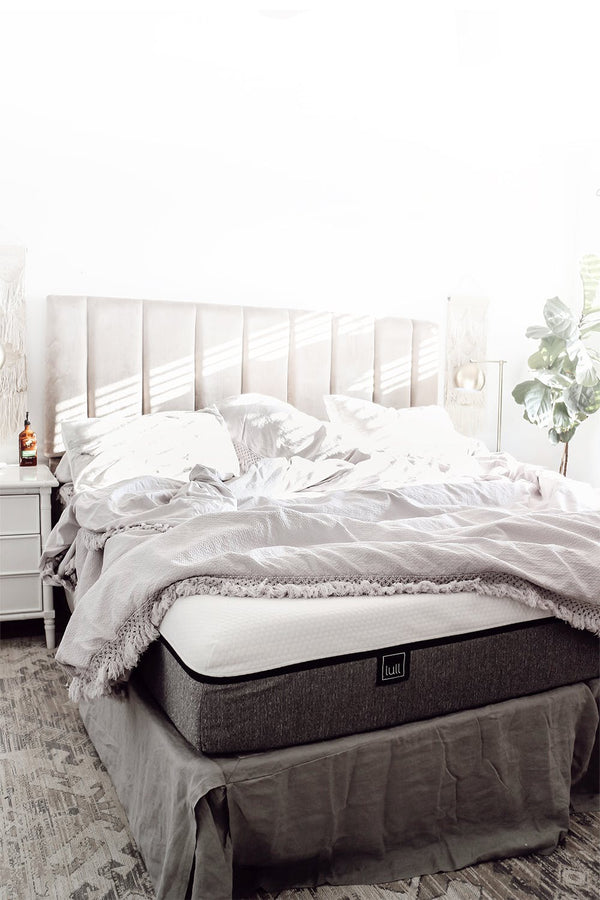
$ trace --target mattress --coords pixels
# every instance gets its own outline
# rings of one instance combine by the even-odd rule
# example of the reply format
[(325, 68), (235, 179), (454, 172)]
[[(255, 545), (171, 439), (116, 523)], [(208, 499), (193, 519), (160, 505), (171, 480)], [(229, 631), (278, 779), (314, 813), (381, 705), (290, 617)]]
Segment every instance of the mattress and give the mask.
[(396, 596), (282, 599), (199, 596), (179, 598), (166, 615), (160, 628), (160, 639), (149, 647), (138, 666), (138, 676), (184, 737), (198, 750), (209, 753), (244, 753), (306, 743), (393, 726), (537, 692), (595, 677), (598, 673), (598, 639), (589, 633), (575, 630), (538, 609), (530, 608), (512, 599), (487, 597), (470, 592), (450, 594), (409, 594)]

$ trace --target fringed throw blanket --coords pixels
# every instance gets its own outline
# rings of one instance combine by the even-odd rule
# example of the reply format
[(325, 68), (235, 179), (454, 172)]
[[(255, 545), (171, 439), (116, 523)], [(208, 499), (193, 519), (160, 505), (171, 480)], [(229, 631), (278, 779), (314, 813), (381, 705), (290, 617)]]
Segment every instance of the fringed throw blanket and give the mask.
[[(126, 678), (149, 643), (156, 638), (162, 617), (179, 596), (206, 593), (228, 596), (315, 597), (435, 592), (445, 595), (449, 604), (455, 591), (474, 590), (483, 595), (509, 596), (549, 611), (574, 626), (600, 634), (600, 592), (598, 576), (600, 514), (597, 494), (583, 492), (580, 485), (516, 464), (507, 457), (494, 457), (493, 462), (482, 462), (482, 476), (443, 484), (416, 484), (393, 487), (358, 483), (356, 470), (348, 473), (347, 491), (342, 477), (331, 490), (324, 489), (316, 463), (312, 482), (320, 488), (314, 492), (305, 471), (299, 491), (289, 491), (288, 461), (269, 461), (261, 477), (261, 467), (225, 487), (210, 470), (196, 469), (188, 486), (162, 486), (163, 503), (150, 509), (144, 499), (149, 479), (77, 495), (53, 537), (43, 562), (47, 576), (58, 581), (66, 558), (78, 558), (78, 571), (92, 570), (97, 577), (79, 583), (77, 604), (56, 657), (72, 674), (71, 696), (93, 697), (110, 691)], [(287, 479), (285, 492), (280, 491), (275, 462)]]

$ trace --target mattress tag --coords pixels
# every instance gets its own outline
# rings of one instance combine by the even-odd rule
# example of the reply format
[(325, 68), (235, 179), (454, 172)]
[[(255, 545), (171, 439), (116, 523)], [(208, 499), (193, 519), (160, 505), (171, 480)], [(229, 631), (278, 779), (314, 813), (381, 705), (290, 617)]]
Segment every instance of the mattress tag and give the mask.
[(377, 679), (376, 684), (380, 686), (407, 680), (409, 676), (410, 651), (397, 651), (378, 655), (378, 660)]

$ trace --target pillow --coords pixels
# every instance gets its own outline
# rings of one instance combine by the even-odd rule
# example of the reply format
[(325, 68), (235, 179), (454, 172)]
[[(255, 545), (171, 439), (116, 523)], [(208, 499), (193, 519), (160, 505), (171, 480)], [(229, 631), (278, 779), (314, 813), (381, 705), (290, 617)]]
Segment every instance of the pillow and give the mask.
[(187, 482), (191, 469), (198, 463), (215, 469), (225, 477), (239, 475), (239, 462), (227, 427), (215, 408), (195, 412), (171, 411), (145, 415), (129, 416), (117, 415), (62, 423), (62, 433), (76, 490), (101, 487), (141, 475), (157, 475)]
[(56, 479), (62, 484), (72, 482), (72, 475), (68, 455), (66, 451), (61, 458), (54, 472)]
[(251, 466), (261, 461), (261, 457), (256, 453), (246, 444), (244, 442), (233, 439), (232, 440), (239, 463), (240, 469), (240, 474), (245, 474), (249, 470)]
[(357, 441), (367, 442), (377, 449), (391, 450), (399, 455), (438, 456), (449, 453), (474, 454), (479, 447), (479, 442), (461, 435), (456, 431), (448, 413), (443, 407), (435, 405), (399, 409), (383, 406), (367, 400), (341, 395), (325, 395), (324, 400), (329, 419)]
[(257, 393), (249, 393), (230, 397), (215, 404), (225, 421), (233, 439), (244, 443), (261, 457), (285, 457), (300, 456), (312, 460), (326, 458), (340, 453), (342, 439), (338, 431), (329, 423), (302, 412), (283, 400)]

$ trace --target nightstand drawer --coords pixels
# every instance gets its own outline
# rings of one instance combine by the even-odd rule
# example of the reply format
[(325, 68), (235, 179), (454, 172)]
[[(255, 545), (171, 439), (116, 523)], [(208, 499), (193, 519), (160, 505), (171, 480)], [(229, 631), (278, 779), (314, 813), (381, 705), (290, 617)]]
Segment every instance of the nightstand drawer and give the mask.
[(28, 494), (18, 495), (10, 495), (0, 496), (0, 534), (32, 534), (39, 533), (40, 527), (39, 498), (37, 494)]
[(38, 534), (0, 536), (0, 570), (1, 574), (28, 573), (37, 571), (41, 553), (40, 544), (40, 538)]
[(32, 574), (28, 575), (0, 576), (0, 614), (21, 613), (42, 611), (42, 594), (40, 576)]

